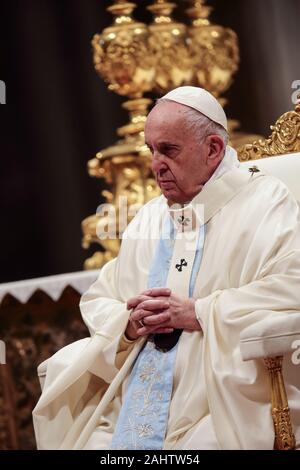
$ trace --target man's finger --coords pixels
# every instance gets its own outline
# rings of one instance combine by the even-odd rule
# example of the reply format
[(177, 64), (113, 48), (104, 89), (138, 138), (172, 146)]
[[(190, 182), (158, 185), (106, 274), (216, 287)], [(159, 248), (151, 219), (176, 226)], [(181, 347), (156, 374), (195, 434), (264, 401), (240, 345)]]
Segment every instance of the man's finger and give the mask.
[(127, 302), (127, 309), (129, 310), (136, 307), (140, 303), (146, 300), (150, 300), (154, 297), (169, 297), (171, 294), (171, 290), (168, 288), (153, 288), (145, 291), (140, 294), (139, 295), (129, 299)]
[[(130, 318), (131, 321), (140, 321), (151, 316), (152, 317), (157, 317), (158, 315), (166, 313), (168, 308), (167, 307), (160, 309), (156, 309), (152, 310), (148, 309), (149, 310), (143, 309), (138, 306), (135, 310), (131, 313)], [(169, 311), (168, 314), (169, 316)]]
[(151, 327), (153, 328), (141, 328), (137, 330), (137, 334), (140, 336), (147, 336), (150, 334), (158, 333), (162, 334), (164, 333), (168, 334), (173, 332), (174, 330), (174, 329), (170, 327), (161, 328), (155, 328)]
[(149, 299), (151, 300), (146, 300), (140, 303), (138, 309), (145, 310), (155, 311), (156, 310), (162, 310), (166, 309), (170, 307), (170, 303), (166, 300), (158, 299), (160, 300)]
[(172, 330), (173, 332), (173, 328), (170, 326), (169, 321), (169, 320), (166, 321), (162, 322), (158, 325), (153, 326), (149, 326), (145, 324), (145, 326), (140, 326), (142, 327), (137, 330), (137, 334), (142, 335), (140, 336), (148, 335), (152, 333), (160, 332), (157, 330), (166, 330), (164, 329)]
[(155, 288), (147, 289), (146, 291), (142, 292), (142, 295), (151, 296), (151, 297), (166, 296), (170, 296), (171, 294), (171, 289), (167, 288), (163, 287), (165, 288)]
[(150, 300), (151, 298), (145, 295), (139, 294), (141, 295), (132, 298), (127, 301), (127, 309), (129, 310), (136, 307), (138, 304), (146, 300)]
[(145, 326), (151, 326), (158, 325), (169, 320), (170, 320), (170, 314), (168, 313), (159, 313), (161, 314), (146, 316), (142, 318), (144, 319), (142, 319)]
[(161, 328), (154, 330), (155, 333), (164, 334), (168, 334), (173, 332), (175, 330), (172, 328)]

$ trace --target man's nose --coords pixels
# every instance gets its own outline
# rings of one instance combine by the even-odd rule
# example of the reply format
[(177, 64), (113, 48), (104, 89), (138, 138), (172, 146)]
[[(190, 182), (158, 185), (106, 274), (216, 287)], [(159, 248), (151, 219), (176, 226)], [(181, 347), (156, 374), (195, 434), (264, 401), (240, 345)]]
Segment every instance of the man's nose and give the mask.
[(163, 174), (167, 169), (167, 166), (165, 162), (164, 163), (164, 158), (161, 154), (157, 153), (154, 153), (153, 155), (152, 164), (152, 168), (153, 172), (159, 175)]

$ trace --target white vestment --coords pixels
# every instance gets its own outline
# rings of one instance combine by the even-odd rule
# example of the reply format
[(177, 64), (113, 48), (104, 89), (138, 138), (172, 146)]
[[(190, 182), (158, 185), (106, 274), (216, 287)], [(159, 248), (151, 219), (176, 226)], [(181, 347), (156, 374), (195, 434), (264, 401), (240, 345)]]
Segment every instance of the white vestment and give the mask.
[[(300, 216), (298, 204), (287, 188), (277, 179), (260, 173), (253, 175), (244, 170), (234, 169), (213, 180), (197, 195), (191, 204), (204, 204), (204, 219), (206, 231), (203, 255), (195, 286), (196, 314), (203, 331), (184, 331), (180, 337), (174, 373), (173, 389), (164, 449), (273, 449), (274, 431), (270, 409), (270, 388), (266, 371), (262, 360), (243, 362), (239, 347), (240, 333), (248, 326), (279, 315), (288, 315), (300, 310), (299, 280), (300, 272)], [(120, 409), (130, 371), (145, 339), (127, 343), (123, 336), (130, 312), (126, 308), (126, 302), (146, 289), (149, 270), (158, 240), (150, 238), (150, 233), (169, 209), (162, 195), (143, 207), (130, 225), (131, 229), (142, 226), (143, 237), (135, 240), (124, 237), (118, 258), (106, 264), (101, 271), (98, 279), (81, 299), (81, 312), (92, 336), (65, 347), (48, 360), (42, 395), (33, 413), (38, 449), (108, 449)], [(284, 366), (287, 390), (296, 440), (300, 442), (300, 369), (287, 357)], [(147, 220), (146, 210), (158, 204), (155, 219)], [(39, 370), (43, 376), (44, 363)], [(298, 387), (294, 382), (298, 375)]]

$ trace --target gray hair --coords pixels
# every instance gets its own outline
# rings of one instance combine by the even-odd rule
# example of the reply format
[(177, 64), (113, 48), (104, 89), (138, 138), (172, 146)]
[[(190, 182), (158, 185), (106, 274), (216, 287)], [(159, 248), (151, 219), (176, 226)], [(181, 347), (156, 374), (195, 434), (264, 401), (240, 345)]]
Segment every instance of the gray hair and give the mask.
[[(184, 112), (183, 112), (186, 119), (188, 127), (195, 133), (197, 137), (200, 141), (210, 134), (215, 134), (221, 137), (224, 143), (225, 148), (228, 143), (229, 138), (227, 132), (220, 124), (216, 123), (200, 112), (192, 108), (185, 106)], [(168, 102), (173, 101), (167, 99), (161, 98), (156, 101), (156, 105), (162, 102)]]

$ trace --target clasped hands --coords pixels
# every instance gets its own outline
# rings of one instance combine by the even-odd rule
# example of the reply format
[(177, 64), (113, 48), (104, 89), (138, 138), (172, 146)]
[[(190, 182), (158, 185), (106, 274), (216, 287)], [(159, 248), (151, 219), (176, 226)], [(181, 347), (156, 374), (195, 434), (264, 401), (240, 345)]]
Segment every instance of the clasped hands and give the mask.
[(130, 315), (125, 334), (128, 339), (133, 340), (139, 337), (155, 333), (172, 333), (174, 329), (201, 330), (200, 325), (196, 317), (195, 310), (195, 300), (191, 298), (183, 298), (174, 294), (169, 288), (151, 288), (143, 292), (139, 295), (128, 300), (127, 305), (127, 309), (132, 311)]

